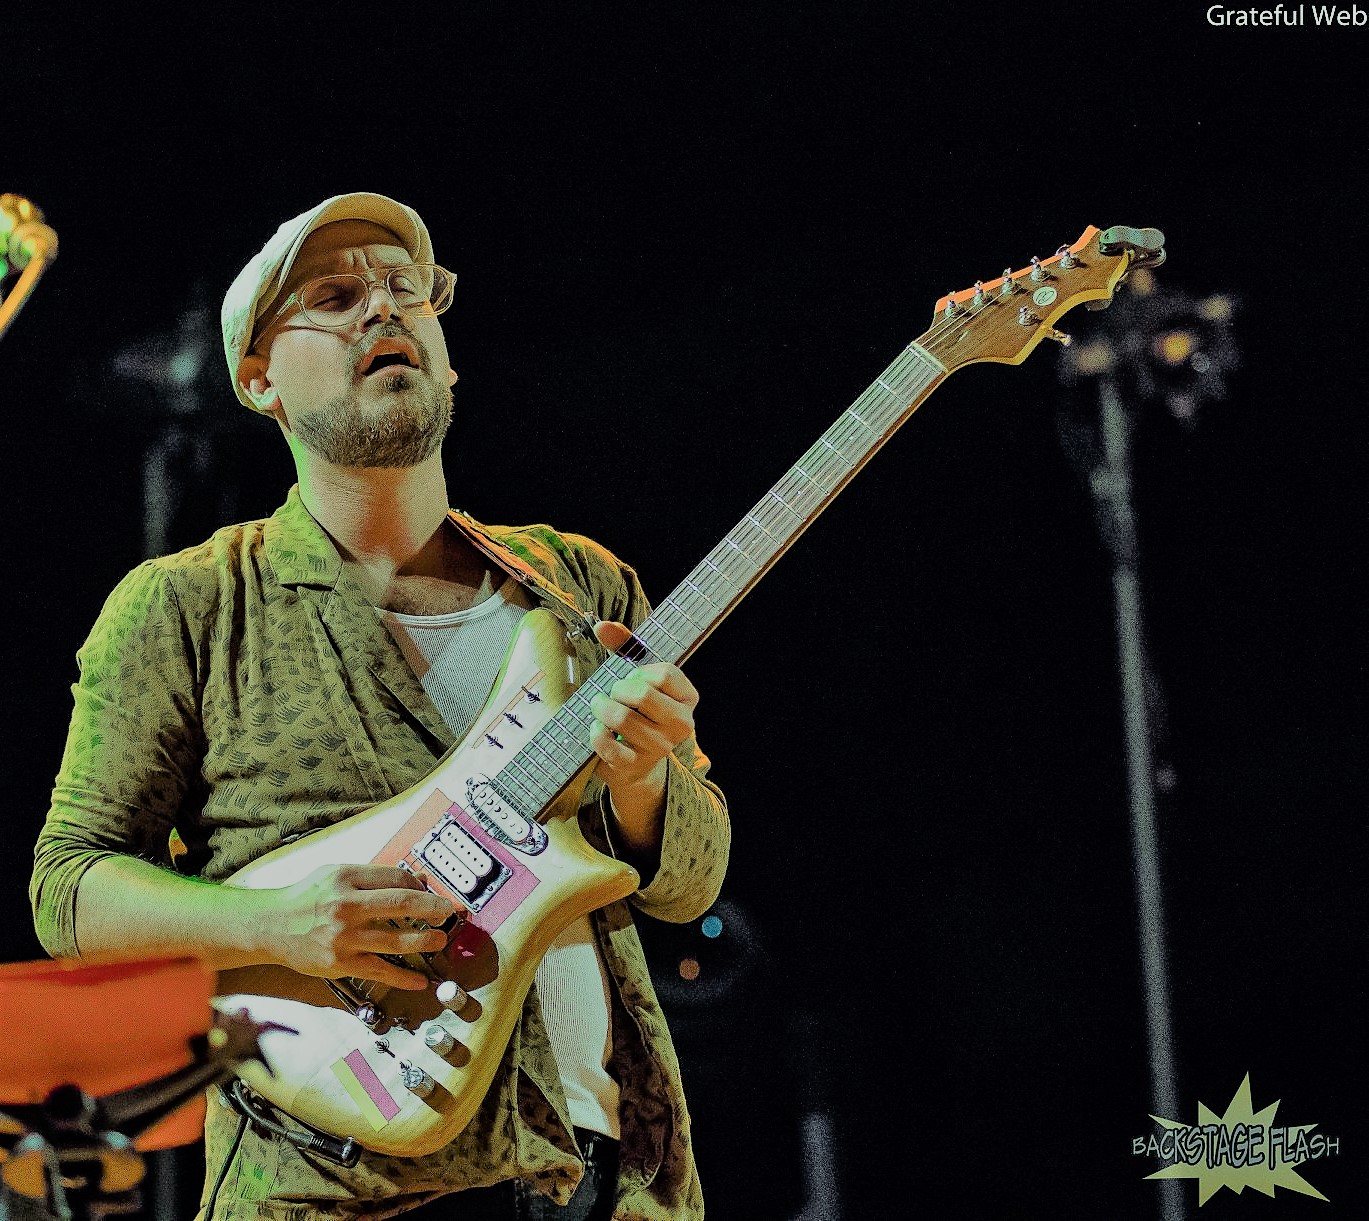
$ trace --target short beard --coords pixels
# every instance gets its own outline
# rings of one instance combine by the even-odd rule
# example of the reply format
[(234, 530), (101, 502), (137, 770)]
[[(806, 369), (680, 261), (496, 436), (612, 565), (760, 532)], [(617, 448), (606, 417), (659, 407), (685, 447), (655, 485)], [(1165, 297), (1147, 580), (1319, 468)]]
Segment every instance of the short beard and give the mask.
[(439, 449), (452, 421), (453, 405), (452, 392), (448, 386), (431, 383), (426, 388), (416, 383), (409, 370), (399, 369), (384, 375), (383, 390), (399, 396), (379, 418), (368, 420), (363, 417), (356, 392), (343, 393), (315, 410), (302, 413), (291, 425), (301, 444), (332, 465), (355, 468), (404, 468), (419, 465)]

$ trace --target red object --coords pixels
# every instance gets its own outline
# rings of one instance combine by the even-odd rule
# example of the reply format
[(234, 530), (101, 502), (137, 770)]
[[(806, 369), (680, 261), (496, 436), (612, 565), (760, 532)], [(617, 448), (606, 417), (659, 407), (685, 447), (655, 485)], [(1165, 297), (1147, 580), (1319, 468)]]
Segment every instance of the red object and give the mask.
[[(96, 1098), (157, 1079), (191, 1063), (190, 1038), (208, 1033), (214, 1019), (210, 1002), (216, 979), (214, 972), (196, 959), (163, 959), (143, 962), (90, 966), (66, 960), (0, 964), (0, 1113), (7, 1104), (38, 1104), (58, 1085), (75, 1085)], [(193, 1143), (203, 1131), (204, 1097), (202, 1093), (136, 1140), (138, 1150), (155, 1150)]]

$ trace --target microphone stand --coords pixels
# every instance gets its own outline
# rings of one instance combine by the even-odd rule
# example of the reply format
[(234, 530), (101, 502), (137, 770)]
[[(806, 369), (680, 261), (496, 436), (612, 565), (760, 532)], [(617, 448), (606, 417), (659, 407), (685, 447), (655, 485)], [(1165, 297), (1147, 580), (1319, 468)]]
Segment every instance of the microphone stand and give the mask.
[[(1110, 556), (1122, 720), (1126, 752), (1131, 844), (1151, 1092), (1151, 1114), (1173, 1117), (1179, 1113), (1168, 969), (1167, 935), (1157, 794), (1174, 787), (1174, 773), (1168, 762), (1157, 765), (1159, 731), (1166, 721), (1163, 697), (1152, 670), (1145, 639), (1131, 442), (1143, 402), (1163, 398), (1170, 414), (1184, 427), (1193, 426), (1200, 401), (1225, 397), (1224, 372), (1238, 361), (1225, 331), (1235, 302), (1223, 296), (1195, 302), (1175, 290), (1159, 291), (1151, 274), (1142, 268), (1130, 280), (1131, 295), (1118, 300), (1105, 317), (1102, 336), (1089, 344), (1065, 350), (1060, 379), (1069, 387), (1091, 378), (1096, 382), (1098, 410), (1096, 430), (1062, 406), (1058, 418), (1062, 441), (1093, 495), (1099, 532)], [(1165, 1221), (1183, 1221), (1182, 1183), (1172, 1179), (1157, 1182), (1159, 1215)], [(1132, 393), (1132, 402), (1123, 393), (1124, 382)]]

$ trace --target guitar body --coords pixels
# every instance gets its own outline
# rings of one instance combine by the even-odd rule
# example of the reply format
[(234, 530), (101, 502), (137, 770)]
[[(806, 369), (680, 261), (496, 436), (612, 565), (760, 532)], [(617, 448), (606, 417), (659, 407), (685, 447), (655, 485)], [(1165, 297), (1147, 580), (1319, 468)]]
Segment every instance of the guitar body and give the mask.
[[(273, 1072), (252, 1061), (238, 1072), (261, 1096), (304, 1122), (378, 1152), (416, 1157), (444, 1146), (471, 1120), (493, 1080), (541, 959), (561, 931), (577, 918), (632, 893), (640, 883), (635, 870), (592, 849), (580, 832), (576, 812), (594, 760), (584, 766), (544, 812), (516, 810), (487, 784), (564, 703), (580, 682), (560, 622), (540, 608), (523, 616), (489, 700), (467, 737), (447, 754), (425, 780), (378, 806), (270, 852), (227, 879), (229, 885), (262, 889), (289, 886), (321, 866), (375, 862), (400, 865), (453, 902), (458, 915), (445, 952), (405, 961), (434, 975), (434, 988), (412, 992), (357, 980), (327, 981), (269, 965), (221, 972), (219, 1005), (299, 1032), (265, 1034), (262, 1045)], [(455, 1000), (438, 1000), (441, 980), (460, 986)], [(417, 1093), (405, 1084), (405, 1068), (427, 1077)], [(455, 1041), (444, 1051), (438, 1026)], [(440, 1048), (424, 1040), (433, 1031)]]

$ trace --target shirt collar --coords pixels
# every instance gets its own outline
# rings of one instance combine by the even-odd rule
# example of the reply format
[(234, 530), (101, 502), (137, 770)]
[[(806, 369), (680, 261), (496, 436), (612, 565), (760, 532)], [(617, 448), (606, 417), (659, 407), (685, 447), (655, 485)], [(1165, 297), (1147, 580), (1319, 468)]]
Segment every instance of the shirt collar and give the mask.
[(267, 558), (281, 585), (311, 585), (335, 589), (342, 572), (342, 561), (333, 542), (304, 506), (297, 484), (291, 487), (286, 501), (267, 521), (263, 532)]

